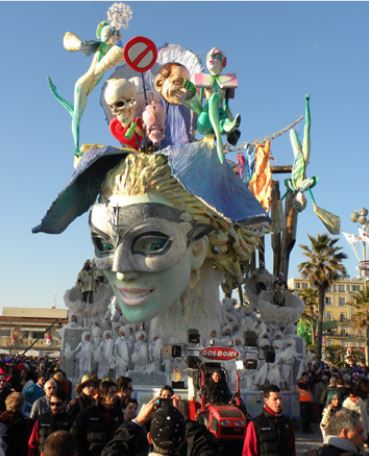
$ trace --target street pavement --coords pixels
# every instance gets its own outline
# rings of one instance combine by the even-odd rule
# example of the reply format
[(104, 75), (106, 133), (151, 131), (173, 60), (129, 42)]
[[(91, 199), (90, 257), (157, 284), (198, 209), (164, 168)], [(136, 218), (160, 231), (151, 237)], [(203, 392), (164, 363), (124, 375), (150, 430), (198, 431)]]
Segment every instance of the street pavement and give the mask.
[(313, 434), (305, 434), (298, 430), (296, 432), (296, 456), (303, 456), (309, 448), (320, 447), (322, 444), (322, 435), (318, 424), (312, 424), (312, 428), (314, 432)]

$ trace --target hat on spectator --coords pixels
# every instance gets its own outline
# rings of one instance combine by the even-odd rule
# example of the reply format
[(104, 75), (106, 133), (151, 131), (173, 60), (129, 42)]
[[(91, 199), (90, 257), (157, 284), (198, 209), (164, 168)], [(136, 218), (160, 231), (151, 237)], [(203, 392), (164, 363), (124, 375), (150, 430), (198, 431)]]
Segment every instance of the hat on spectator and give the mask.
[(150, 429), (150, 435), (155, 445), (164, 450), (170, 450), (179, 446), (183, 441), (185, 437), (185, 421), (183, 416), (178, 409), (170, 405), (166, 407), (160, 407), (157, 411), (153, 413)]
[(81, 379), (80, 383), (78, 384), (76, 388), (76, 392), (79, 393), (87, 386), (91, 385), (95, 386), (96, 384), (96, 378), (91, 376), (87, 374), (84, 374)]

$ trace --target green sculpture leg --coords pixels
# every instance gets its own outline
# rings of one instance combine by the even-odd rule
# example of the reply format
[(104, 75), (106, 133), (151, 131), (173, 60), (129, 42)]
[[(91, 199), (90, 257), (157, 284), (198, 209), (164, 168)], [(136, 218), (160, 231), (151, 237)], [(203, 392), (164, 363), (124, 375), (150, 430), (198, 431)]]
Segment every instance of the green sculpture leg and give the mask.
[(224, 164), (224, 156), (221, 129), (219, 113), (220, 97), (219, 93), (213, 93), (208, 101), (209, 111), (209, 117), (212, 128), (216, 138), (216, 142), (218, 157), (221, 163)]
[(73, 118), (73, 116), (74, 108), (72, 104), (65, 99), (58, 93), (57, 88), (49, 76), (48, 80), (48, 84), (53, 96), (69, 113)]
[(310, 155), (310, 131), (311, 119), (310, 110), (309, 99), (310, 99), (309, 95), (306, 95), (305, 100), (305, 115), (304, 134), (302, 150), (304, 158), (306, 165), (309, 163)]
[(74, 155), (79, 158), (82, 154), (79, 149), (80, 125), (80, 121), (87, 105), (88, 97), (88, 93), (87, 95), (80, 85), (76, 85), (75, 90), (75, 105), (72, 120), (72, 133), (74, 141)]
[(213, 129), (210, 120), (208, 110), (208, 105), (206, 104), (203, 111), (199, 114), (197, 121), (197, 129), (199, 133), (205, 136), (208, 135), (213, 134)]

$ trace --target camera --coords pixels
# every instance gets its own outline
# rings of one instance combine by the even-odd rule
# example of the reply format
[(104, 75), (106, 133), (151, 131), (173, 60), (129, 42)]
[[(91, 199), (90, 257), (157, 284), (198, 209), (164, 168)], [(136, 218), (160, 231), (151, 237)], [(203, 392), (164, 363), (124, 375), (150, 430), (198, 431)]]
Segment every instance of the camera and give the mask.
[(156, 402), (155, 410), (156, 408), (156, 410), (160, 408), (169, 408), (173, 406), (173, 403), (171, 398), (166, 399), (162, 398), (159, 398)]

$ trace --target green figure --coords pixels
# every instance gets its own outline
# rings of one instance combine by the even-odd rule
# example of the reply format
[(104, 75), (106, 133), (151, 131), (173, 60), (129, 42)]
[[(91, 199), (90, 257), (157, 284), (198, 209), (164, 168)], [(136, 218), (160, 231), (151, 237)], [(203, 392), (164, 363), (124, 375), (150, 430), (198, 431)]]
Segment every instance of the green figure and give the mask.
[(295, 130), (291, 128), (290, 135), (290, 139), (294, 156), (294, 160), (291, 178), (285, 180), (285, 184), (287, 191), (284, 196), (290, 191), (295, 195), (295, 199), (294, 203), (297, 211), (300, 212), (306, 208), (307, 201), (303, 193), (307, 193), (312, 203), (314, 212), (322, 222), (331, 234), (339, 234), (340, 230), (340, 218), (334, 214), (318, 206), (311, 189), (316, 186), (318, 180), (316, 176), (307, 178), (307, 166), (310, 160), (310, 129), (311, 119), (310, 112), (309, 95), (305, 96), (305, 116), (304, 135), (302, 147), (299, 138)]
[(50, 78), (48, 78), (48, 84), (53, 95), (68, 112), (72, 118), (72, 131), (74, 142), (74, 155), (79, 158), (82, 154), (80, 150), (80, 122), (87, 105), (89, 95), (101, 80), (105, 72), (122, 62), (122, 51), (119, 32), (114, 27), (110, 26), (108, 21), (101, 21), (97, 29), (96, 34), (99, 41), (81, 41), (79, 37), (73, 33), (67, 32), (64, 36), (63, 44), (66, 50), (74, 52), (79, 50), (86, 55), (94, 55), (90, 66), (86, 73), (81, 76), (75, 84), (74, 91), (74, 104), (70, 103), (59, 94), (56, 87)]
[[(208, 53), (206, 57), (206, 67), (211, 75), (201, 74), (195, 74), (196, 86), (205, 90), (205, 95), (206, 101), (198, 117), (197, 126), (198, 132), (204, 135), (215, 134), (217, 151), (220, 162), (224, 163), (224, 156), (222, 139), (222, 135), (227, 135), (227, 139), (230, 144), (235, 145), (240, 137), (239, 127), (241, 118), (239, 113), (233, 118), (228, 105), (228, 99), (233, 96), (234, 90), (237, 86), (237, 80), (235, 74), (222, 75), (221, 73), (227, 62), (225, 54), (219, 48), (212, 48)], [(202, 98), (203, 92), (199, 97)]]

